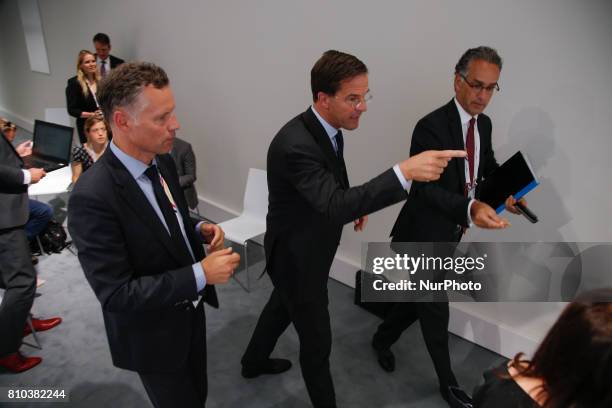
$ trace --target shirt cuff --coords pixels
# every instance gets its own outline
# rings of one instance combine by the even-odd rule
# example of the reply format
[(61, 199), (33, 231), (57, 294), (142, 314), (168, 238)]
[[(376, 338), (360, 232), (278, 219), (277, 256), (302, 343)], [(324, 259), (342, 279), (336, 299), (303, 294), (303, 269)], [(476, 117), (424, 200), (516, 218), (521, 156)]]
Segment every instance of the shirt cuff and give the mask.
[(200, 293), (204, 288), (206, 284), (206, 279), (205, 275), (204, 270), (200, 262), (199, 262), (192, 265), (197, 287), (197, 292)]
[(471, 209), (472, 205), (475, 201), (475, 199), (471, 199), (468, 205), (467, 210), (467, 224), (468, 228), (470, 228), (474, 225), (473, 224), (471, 217)]
[(409, 191), (409, 190), (411, 186), (411, 181), (407, 180), (406, 179), (400, 169), (399, 164), (393, 165), (393, 169), (404, 190)]
[(31, 174), (28, 170), (22, 169), (23, 175), (24, 173), (24, 177), (23, 184), (25, 185), (29, 185), (31, 182)]

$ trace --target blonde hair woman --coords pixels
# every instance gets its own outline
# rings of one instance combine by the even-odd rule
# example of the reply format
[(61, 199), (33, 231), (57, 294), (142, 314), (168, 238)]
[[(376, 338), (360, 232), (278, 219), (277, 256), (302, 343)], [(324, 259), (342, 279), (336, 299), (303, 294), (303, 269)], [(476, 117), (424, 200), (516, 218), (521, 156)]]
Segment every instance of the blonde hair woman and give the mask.
[(91, 116), (85, 121), (84, 129), (86, 136), (86, 142), (79, 146), (74, 146), (72, 154), (72, 182), (75, 183), (83, 172), (90, 168), (101, 156), (104, 152), (108, 144), (108, 136), (107, 127), (105, 121), (97, 116)]
[(89, 117), (96, 116), (102, 118), (102, 113), (98, 105), (96, 94), (100, 75), (97, 69), (95, 56), (92, 52), (85, 50), (81, 50), (78, 55), (76, 65), (77, 75), (68, 79), (65, 93), (68, 113), (75, 118), (78, 132), (81, 143), (86, 143), (86, 137), (84, 129), (85, 122)]

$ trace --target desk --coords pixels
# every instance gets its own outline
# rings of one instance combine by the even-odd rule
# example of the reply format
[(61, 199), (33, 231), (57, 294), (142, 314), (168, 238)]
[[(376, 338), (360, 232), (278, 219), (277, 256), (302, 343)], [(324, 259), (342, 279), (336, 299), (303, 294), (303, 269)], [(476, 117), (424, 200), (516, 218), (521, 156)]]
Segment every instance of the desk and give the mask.
[(68, 187), (72, 180), (72, 170), (70, 165), (50, 172), (36, 184), (31, 184), (28, 189), (28, 193), (30, 196), (49, 195), (54, 195), (67, 192)]

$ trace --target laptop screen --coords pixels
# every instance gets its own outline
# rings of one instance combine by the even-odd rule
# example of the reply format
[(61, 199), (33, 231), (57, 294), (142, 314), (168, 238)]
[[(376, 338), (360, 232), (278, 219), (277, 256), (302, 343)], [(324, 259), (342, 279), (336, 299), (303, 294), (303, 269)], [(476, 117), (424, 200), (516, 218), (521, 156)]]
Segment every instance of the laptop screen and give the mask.
[(73, 127), (65, 126), (36, 119), (35, 123), (33, 141), (33, 154), (47, 158), (57, 160), (66, 163), (70, 161), (73, 132)]

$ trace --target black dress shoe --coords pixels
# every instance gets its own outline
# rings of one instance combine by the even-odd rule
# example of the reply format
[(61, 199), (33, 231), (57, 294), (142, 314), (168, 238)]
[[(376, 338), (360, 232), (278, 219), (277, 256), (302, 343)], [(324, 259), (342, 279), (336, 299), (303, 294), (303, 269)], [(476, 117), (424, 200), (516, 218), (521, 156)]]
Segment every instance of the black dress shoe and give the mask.
[(440, 390), (443, 397), (451, 408), (473, 408), (473, 401), (471, 397), (464, 391), (460, 387), (456, 386), (450, 386), (446, 388), (446, 395), (444, 394), (442, 386)]
[(263, 365), (255, 366), (247, 366), (243, 365), (241, 374), (245, 378), (254, 378), (260, 375), (265, 374), (279, 374), (289, 370), (292, 364), (289, 360), (285, 359), (268, 359)]
[(387, 372), (393, 372), (395, 369), (395, 359), (394, 355), (390, 349), (383, 349), (381, 350), (375, 349), (379, 365)]

